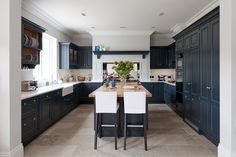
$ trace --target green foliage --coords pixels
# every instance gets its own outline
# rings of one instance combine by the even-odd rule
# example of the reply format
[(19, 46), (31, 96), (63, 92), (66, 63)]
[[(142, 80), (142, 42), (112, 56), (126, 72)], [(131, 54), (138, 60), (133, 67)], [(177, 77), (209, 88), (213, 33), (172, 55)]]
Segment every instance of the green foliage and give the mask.
[(113, 68), (117, 74), (118, 74), (120, 78), (124, 79), (128, 77), (131, 71), (134, 69), (133, 64), (132, 62), (128, 61), (123, 61), (117, 62), (118, 61), (114, 62), (115, 66), (113, 66)]

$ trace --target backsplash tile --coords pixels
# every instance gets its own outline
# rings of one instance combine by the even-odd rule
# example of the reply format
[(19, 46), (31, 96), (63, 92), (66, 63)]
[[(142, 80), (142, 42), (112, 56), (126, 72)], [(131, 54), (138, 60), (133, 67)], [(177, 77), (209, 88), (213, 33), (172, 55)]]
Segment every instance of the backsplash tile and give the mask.
[(172, 75), (175, 81), (175, 77), (176, 71), (175, 69), (151, 69), (150, 72), (150, 76), (154, 76), (154, 78), (149, 79), (152, 81), (157, 81), (158, 79), (158, 75), (166, 75), (171, 76)]

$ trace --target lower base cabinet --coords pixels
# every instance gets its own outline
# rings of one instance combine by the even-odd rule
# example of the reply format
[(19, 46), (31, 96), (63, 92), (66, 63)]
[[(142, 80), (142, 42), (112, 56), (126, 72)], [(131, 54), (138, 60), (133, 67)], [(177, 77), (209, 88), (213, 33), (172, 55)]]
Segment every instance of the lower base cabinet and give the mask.
[(24, 146), (31, 142), (34, 139), (44, 131), (47, 129), (61, 118), (67, 114), (75, 108), (82, 103), (93, 103), (93, 99), (89, 98), (88, 95), (102, 85), (102, 83), (81, 83), (74, 86), (74, 93), (70, 94), (63, 97), (61, 89), (28, 99), (22, 100), (22, 142)]
[(166, 84), (165, 82), (164, 87), (164, 99), (165, 103), (171, 107), (175, 112), (176, 109), (176, 103), (175, 105), (176, 97), (176, 87), (172, 85)]
[(39, 119), (38, 110), (39, 104), (38, 97), (34, 97), (36, 98), (31, 98), (23, 101), (22, 104), (22, 143), (25, 145), (29, 143), (31, 141), (36, 137), (38, 133)]
[(93, 100), (94, 102), (93, 98), (89, 98), (88, 95), (98, 88), (102, 85), (102, 83), (92, 82), (90, 83), (84, 83), (80, 84), (81, 86), (80, 85), (81, 90), (80, 95), (80, 101), (79, 99), (80, 104), (93, 104)]
[(152, 97), (150, 98), (148, 98), (148, 102), (151, 103), (164, 103), (164, 83), (160, 82), (143, 82), (142, 84), (151, 94), (152, 92)]

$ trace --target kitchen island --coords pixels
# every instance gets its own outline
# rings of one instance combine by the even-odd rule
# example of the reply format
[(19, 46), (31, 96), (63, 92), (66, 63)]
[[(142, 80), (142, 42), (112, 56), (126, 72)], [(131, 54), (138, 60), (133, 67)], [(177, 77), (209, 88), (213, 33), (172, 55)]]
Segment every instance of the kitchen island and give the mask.
[[(112, 92), (116, 91), (117, 92), (118, 102), (120, 103), (119, 116), (118, 136), (123, 136), (124, 120), (124, 92), (144, 92), (146, 93), (146, 97), (148, 98), (152, 97), (152, 94), (145, 88), (141, 85), (134, 85), (124, 86), (118, 85), (114, 88), (108, 88), (104, 86), (102, 86), (97, 89), (91, 93), (89, 95), (90, 98), (94, 98), (95, 99), (96, 92)], [(143, 116), (139, 115), (128, 115), (127, 120), (128, 125), (142, 125), (143, 123)], [(114, 115), (112, 114), (105, 114), (99, 119), (99, 123), (105, 125), (110, 125), (114, 124)], [(127, 128), (127, 135), (130, 137), (139, 137), (143, 136), (143, 128), (139, 127), (141, 128)], [(102, 137), (110, 137), (114, 136), (114, 127), (108, 127), (100, 129), (99, 136)], [(148, 100), (147, 98), (146, 104), (147, 116), (148, 114)], [(94, 104), (94, 113), (95, 115), (96, 108)], [(94, 127), (96, 122), (95, 117), (94, 119)]]

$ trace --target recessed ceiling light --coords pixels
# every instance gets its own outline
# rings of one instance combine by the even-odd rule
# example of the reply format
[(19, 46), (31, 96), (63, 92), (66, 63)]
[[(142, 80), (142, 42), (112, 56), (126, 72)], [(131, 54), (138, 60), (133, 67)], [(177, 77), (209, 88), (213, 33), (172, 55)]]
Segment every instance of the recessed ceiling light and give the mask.
[(152, 29), (155, 29), (157, 27), (153, 26), (152, 25)]
[(95, 29), (94, 25), (93, 27), (90, 28)]
[(86, 16), (86, 13), (81, 13), (82, 16)]
[(119, 28), (123, 29), (128, 28), (126, 26), (122, 26)]
[(166, 15), (164, 14), (166, 13), (162, 12), (158, 14), (160, 15), (158, 16), (161, 16)]

